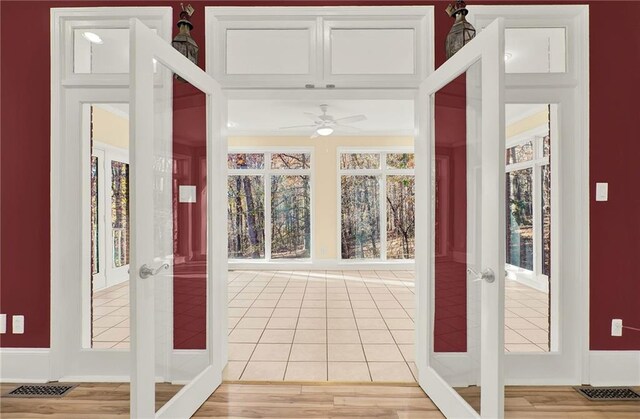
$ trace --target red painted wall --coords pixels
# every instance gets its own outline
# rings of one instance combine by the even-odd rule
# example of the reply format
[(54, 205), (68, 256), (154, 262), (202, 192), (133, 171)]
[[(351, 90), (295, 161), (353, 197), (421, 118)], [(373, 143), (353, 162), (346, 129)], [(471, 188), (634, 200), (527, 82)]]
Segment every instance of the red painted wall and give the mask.
[[(179, 2), (148, 1), (20, 2), (2, 1), (0, 5), (0, 116), (0, 185), (1, 191), (0, 214), (0, 313), (26, 315), (26, 333), (22, 335), (1, 334), (0, 347), (49, 347), (50, 278), (49, 262), (49, 143), (50, 139), (49, 12), (50, 7), (169, 5), (178, 10)], [(636, 263), (640, 250), (640, 197), (637, 192), (640, 179), (637, 157), (640, 153), (640, 142), (632, 124), (640, 119), (637, 95), (640, 82), (640, 37), (637, 30), (640, 2), (628, 1), (583, 1), (591, 5), (590, 86), (590, 178), (591, 190), (590, 249), (591, 255), (590, 278), (591, 307), (590, 324), (590, 349), (640, 349), (640, 333), (625, 332), (625, 336), (618, 338), (609, 336), (611, 318), (623, 318), (626, 324), (640, 327), (640, 311), (638, 307), (640, 292)], [(442, 12), (448, 1), (310, 1), (253, 1), (192, 2), (196, 10), (194, 36), (204, 55), (204, 5), (330, 5), (435, 4), (436, 66), (444, 61), (444, 39), (452, 21)], [(596, 180), (610, 183), (609, 202), (593, 202)], [(474, 4), (487, 4), (491, 2), (477, 0)], [(502, 4), (524, 3), (513, 0)], [(549, 1), (529, 3), (566, 3)]]

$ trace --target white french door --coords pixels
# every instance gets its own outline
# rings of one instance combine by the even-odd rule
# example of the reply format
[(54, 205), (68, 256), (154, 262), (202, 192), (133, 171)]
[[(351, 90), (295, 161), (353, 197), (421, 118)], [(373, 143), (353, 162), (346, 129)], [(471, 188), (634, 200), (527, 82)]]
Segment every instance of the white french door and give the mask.
[[(416, 195), (416, 210), (421, 216), (416, 218), (416, 262), (418, 306), (416, 329), (416, 357), (419, 373), (419, 384), (444, 414), (451, 418), (500, 418), (504, 416), (504, 383), (503, 378), (505, 229), (504, 214), (504, 22), (498, 18), (421, 83), (419, 94), (420, 135), (416, 144), (416, 190), (425, 192)], [(446, 155), (452, 179), (449, 185), (435, 179), (436, 163), (440, 154)], [(446, 231), (452, 250), (448, 257), (436, 257), (441, 231)], [(449, 210), (446, 218), (441, 216), (440, 198), (446, 188)]]
[[(222, 140), (222, 92), (217, 82), (179, 53), (168, 43), (137, 19), (131, 19), (130, 24), (130, 136), (131, 140), (130, 221), (131, 265), (130, 273), (131, 307), (131, 416), (137, 418), (161, 417), (166, 418), (190, 417), (220, 384), (224, 365), (223, 341), (226, 329), (224, 313), (227, 301), (223, 298), (226, 278), (226, 235), (219, 232), (224, 231), (226, 216), (223, 197), (211, 193), (199, 195), (200, 199), (206, 194), (207, 251), (205, 280), (206, 286), (206, 307), (200, 307), (205, 315), (206, 329), (194, 331), (204, 336), (206, 362), (202, 369), (165, 404), (156, 411), (156, 379), (157, 367), (167, 364), (167, 359), (161, 359), (155, 344), (158, 334), (166, 333), (165, 340), (172, 340), (172, 326), (174, 319), (171, 312), (159, 312), (154, 300), (158, 287), (170, 292), (179, 276), (174, 270), (174, 239), (173, 226), (176, 204), (173, 200), (174, 186), (173, 180), (174, 164), (172, 145), (175, 138), (172, 127), (175, 106), (193, 110), (198, 108), (193, 103), (201, 98), (206, 114), (206, 128), (194, 131), (193, 135), (206, 136), (206, 181), (210, 190), (222, 190), (225, 180), (226, 145)], [(176, 98), (170, 89), (162, 88), (163, 83), (173, 83), (172, 73), (187, 81), (188, 94)], [(191, 127), (201, 121), (196, 116)], [(193, 112), (180, 113), (192, 117)], [(176, 106), (178, 98), (183, 103)], [(218, 232), (213, 241), (214, 231)]]

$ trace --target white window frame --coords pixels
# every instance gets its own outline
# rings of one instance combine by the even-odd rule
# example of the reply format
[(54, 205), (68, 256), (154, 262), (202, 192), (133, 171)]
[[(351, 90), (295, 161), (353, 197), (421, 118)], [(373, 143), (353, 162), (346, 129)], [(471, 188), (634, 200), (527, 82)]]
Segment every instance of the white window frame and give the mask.
[[(405, 153), (414, 154), (414, 147), (404, 146), (389, 146), (385, 147), (338, 147), (336, 155), (337, 179), (336, 194), (337, 192), (337, 235), (336, 243), (337, 249), (336, 253), (338, 261), (346, 264), (375, 262), (398, 263), (414, 262), (415, 259), (387, 259), (387, 221), (386, 217), (387, 205), (386, 201), (387, 183), (387, 176), (396, 175), (402, 175), (415, 176), (415, 169), (399, 169), (387, 168), (386, 159), (387, 154), (401, 154)], [(342, 199), (341, 180), (342, 176), (379, 176), (380, 180), (378, 186), (378, 191), (380, 199), (379, 205), (380, 221), (380, 258), (343, 259), (342, 254), (341, 242), (342, 220)], [(380, 154), (380, 165), (378, 169), (341, 169), (341, 154)]]
[[(264, 258), (254, 259), (228, 258), (230, 265), (237, 264), (278, 263), (312, 263), (314, 259), (314, 200), (315, 190), (314, 173), (315, 169), (314, 162), (314, 151), (312, 147), (271, 146), (273, 147), (229, 147), (228, 154), (264, 154), (264, 167), (260, 169), (236, 169), (228, 168), (227, 177), (240, 175), (249, 176), (262, 176), (264, 191), (264, 235), (265, 245)], [(310, 191), (310, 221), (311, 225), (310, 248), (310, 258), (272, 258), (271, 240), (272, 236), (271, 213), (271, 177), (275, 175), (283, 175), (298, 176), (307, 175), (311, 178), (309, 183)], [(309, 169), (271, 169), (271, 160), (272, 154), (284, 153), (293, 154), (297, 153), (310, 155)]]
[[(510, 172), (532, 168), (532, 202), (533, 224), (533, 270), (526, 269), (506, 262), (507, 277), (543, 292), (549, 293), (549, 277), (542, 272), (542, 224), (541, 220), (542, 204), (541, 196), (542, 190), (541, 174), (544, 166), (551, 167), (550, 160), (551, 153), (544, 157), (543, 146), (544, 137), (548, 134), (553, 143), (554, 137), (551, 131), (557, 131), (555, 126), (557, 122), (555, 116), (557, 112), (557, 105), (550, 104), (549, 120), (551, 126), (545, 125), (506, 139), (506, 149), (532, 141), (533, 155), (531, 160), (506, 165), (505, 170), (507, 177)], [(552, 199), (551, 206), (555, 205)]]

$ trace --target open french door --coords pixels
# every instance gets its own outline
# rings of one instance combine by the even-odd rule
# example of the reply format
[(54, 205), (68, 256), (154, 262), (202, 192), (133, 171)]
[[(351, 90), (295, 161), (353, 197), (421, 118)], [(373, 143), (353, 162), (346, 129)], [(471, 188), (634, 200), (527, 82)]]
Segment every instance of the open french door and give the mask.
[[(218, 232), (225, 230), (226, 215), (223, 197), (206, 192), (206, 184), (210, 190), (224, 190), (226, 143), (222, 140), (223, 98), (218, 83), (137, 19), (130, 19), (130, 95), (131, 105), (130, 136), (131, 142), (130, 169), (130, 232), (131, 348), (131, 418), (189, 418), (220, 384), (224, 365), (225, 308), (224, 289), (226, 282), (226, 235)], [(173, 324), (178, 321), (170, 308), (173, 304), (157, 304), (158, 296), (173, 296), (181, 276), (190, 278), (196, 288), (189, 296), (188, 329), (193, 335), (183, 343), (194, 353), (204, 354), (195, 370), (192, 362), (183, 387), (163, 405), (161, 401), (169, 397), (156, 397), (156, 377), (174, 376), (169, 371), (184, 366), (171, 364), (173, 345), (177, 335), (173, 333)], [(201, 148), (196, 160), (199, 174), (180, 199), (173, 199), (180, 185), (174, 181), (178, 167), (173, 148), (176, 139), (172, 124), (178, 118), (189, 118), (185, 125), (190, 131), (179, 133), (191, 140), (206, 137), (206, 152)], [(202, 244), (200, 254), (190, 253), (185, 257), (176, 258), (174, 223), (178, 208), (193, 211), (195, 204), (206, 214), (206, 228), (199, 238)], [(182, 259), (196, 260), (191, 271), (182, 264)], [(178, 76), (187, 83), (174, 84), (173, 75)], [(158, 341), (167, 343), (165, 348), (159, 348)], [(176, 109), (184, 111), (177, 116)], [(188, 212), (186, 218), (192, 219)]]
[(418, 310), (416, 320), (416, 358), (419, 374), (419, 384), (447, 418), (502, 418), (504, 414), (504, 385), (503, 376), (505, 236), (504, 173), (504, 22), (498, 18), (421, 83), (418, 110), (420, 134), (415, 146), (418, 164), (416, 168), (417, 189), (416, 207), (416, 256)]

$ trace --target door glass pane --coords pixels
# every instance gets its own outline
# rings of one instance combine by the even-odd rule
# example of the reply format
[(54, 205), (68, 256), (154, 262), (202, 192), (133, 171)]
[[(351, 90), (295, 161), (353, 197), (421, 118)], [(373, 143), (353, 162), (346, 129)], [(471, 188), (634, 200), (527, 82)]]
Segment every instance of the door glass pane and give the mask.
[(387, 177), (386, 187), (387, 187), (387, 259), (414, 259), (415, 235), (415, 177), (412, 175), (392, 175)]
[(291, 175), (273, 175), (271, 179), (271, 258), (276, 259), (299, 258), (309, 258), (311, 254), (311, 204), (310, 175), (295, 176)]
[(350, 259), (379, 258), (381, 245), (379, 198), (379, 176), (362, 176), (342, 175), (341, 180), (341, 251), (342, 259)]
[[(481, 284), (467, 274), (467, 267), (481, 272), (481, 196), (481, 114), (480, 63), (476, 63), (464, 73), (436, 92), (433, 98), (435, 104), (434, 115), (435, 124), (433, 145), (435, 152), (434, 193), (436, 197), (433, 259), (434, 263), (434, 292), (429, 303), (435, 307), (429, 321), (432, 326), (432, 347), (428, 348), (430, 366), (478, 412), (480, 408), (480, 327), (481, 307), (480, 294)], [(451, 353), (465, 353), (468, 357), (468, 363), (462, 363)]]
[(228, 254), (231, 259), (260, 259), (265, 257), (264, 214), (264, 176), (260, 175), (243, 176), (239, 175), (228, 176)]
[(85, 115), (90, 119), (90, 123), (85, 125), (91, 144), (91, 217), (92, 244), (91, 248), (92, 270), (90, 309), (86, 315), (90, 316), (90, 338), (85, 343), (93, 349), (128, 349), (130, 340), (129, 315), (129, 260), (130, 256), (129, 235), (129, 166), (127, 162), (129, 157), (129, 104), (115, 103), (94, 103), (86, 105), (89, 112)]

